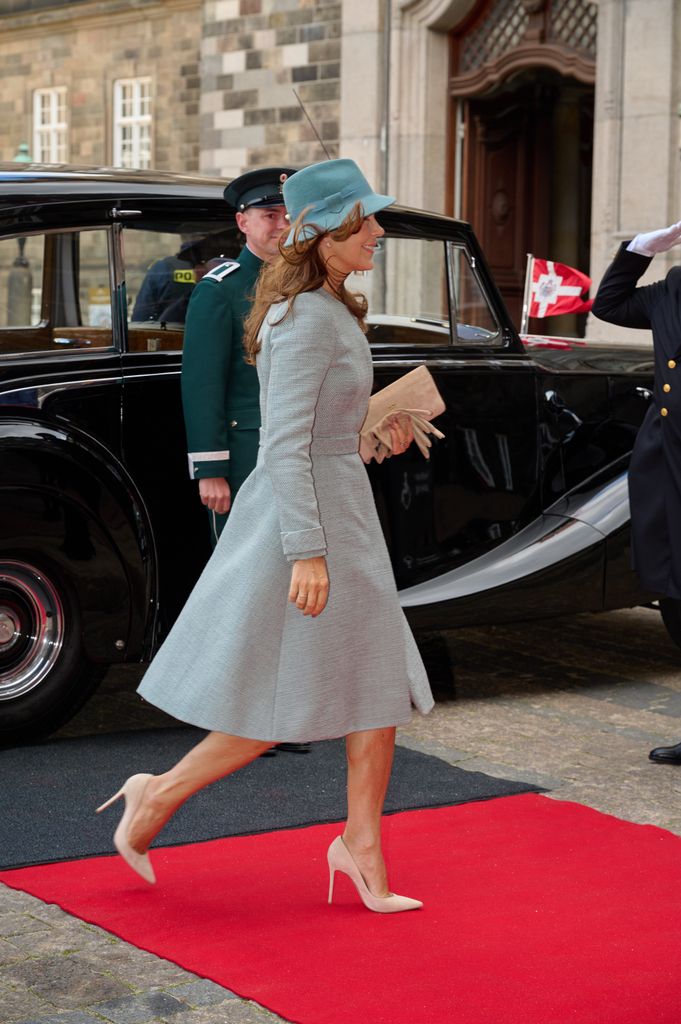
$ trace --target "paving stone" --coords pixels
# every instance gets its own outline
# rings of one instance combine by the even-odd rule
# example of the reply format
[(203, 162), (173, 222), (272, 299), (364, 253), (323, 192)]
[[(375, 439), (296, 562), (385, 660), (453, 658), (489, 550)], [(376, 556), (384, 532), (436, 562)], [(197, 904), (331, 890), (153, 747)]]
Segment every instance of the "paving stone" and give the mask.
[(0, 939), (0, 966), (11, 963), (17, 962), (26, 959), (27, 954), (15, 944), (4, 939)]
[(86, 1007), (94, 1003), (115, 999), (130, 994), (130, 988), (121, 981), (93, 970), (75, 954), (32, 959), (15, 966), (10, 966), (3, 972), (9, 981), (24, 987), (51, 1004), (56, 1009), (76, 1009)]
[[(66, 920), (73, 920), (73, 918), (58, 906), (54, 904), (49, 904), (39, 900), (27, 894), (20, 894), (26, 902), (23, 907), (24, 911), (28, 913), (34, 918), (45, 922), (51, 925), (60, 923)], [(81, 922), (80, 926), (84, 929), (93, 927)]]
[(4, 1024), (11, 1024), (31, 1018), (37, 1018), (55, 1013), (54, 1004), (49, 1004), (32, 993), (21, 990), (3, 987), (0, 991), (0, 1003), (2, 1015), (1, 1019)]
[(23, 906), (27, 897), (25, 894), (10, 888), (5, 885), (0, 883), (0, 915), (8, 910)]
[(101, 1018), (92, 1016), (91, 1014), (83, 1011), (74, 1011), (47, 1016), (43, 1016), (29, 1020), (16, 1021), (16, 1024), (102, 1024)]
[(85, 927), (78, 921), (64, 913), (62, 921), (56, 922), (49, 930), (38, 932), (29, 932), (10, 936), (7, 941), (25, 955), (39, 956), (54, 953), (91, 951), (96, 953), (100, 959), (107, 957), (112, 945), (111, 937), (106, 937), (105, 933), (101, 935)]
[(400, 745), (421, 753), (427, 753), (439, 758), (454, 766), (459, 766), (471, 756), (468, 751), (458, 749), (424, 739), (418, 738), (403, 732), (400, 736)]
[(13, 910), (5, 913), (0, 913), (0, 936), (6, 937), (33, 932), (44, 932), (48, 930), (46, 926), (45, 922), (37, 920), (29, 915)]
[(273, 1024), (283, 1019), (252, 1002), (237, 1000), (229, 1000), (218, 1005), (194, 1010), (166, 1018), (162, 1018), (163, 1024)]
[(186, 1011), (186, 1005), (174, 996), (161, 992), (151, 992), (146, 994), (129, 996), (104, 1003), (97, 1003), (91, 1007), (96, 1013), (115, 1024), (143, 1024), (161, 1017), (165, 1019), (173, 1018), (178, 1012)]
[(172, 994), (187, 1003), (192, 1007), (206, 1006), (220, 1003), (227, 999), (238, 999), (237, 995), (207, 979), (201, 979), (171, 988)]
[(124, 983), (132, 990), (144, 990), (154, 988), (168, 988), (195, 980), (196, 976), (169, 962), (121, 941), (106, 949), (85, 949), (79, 954), (80, 960), (95, 970), (109, 973), (112, 977)]

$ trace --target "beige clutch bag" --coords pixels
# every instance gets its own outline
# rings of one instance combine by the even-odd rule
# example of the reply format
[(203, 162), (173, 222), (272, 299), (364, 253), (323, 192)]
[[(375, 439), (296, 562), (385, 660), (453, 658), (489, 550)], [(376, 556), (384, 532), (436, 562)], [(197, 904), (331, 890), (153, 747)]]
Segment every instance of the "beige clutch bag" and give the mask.
[(441, 439), (445, 436), (429, 421), (445, 411), (445, 404), (430, 373), (425, 365), (421, 365), (371, 396), (366, 417), (360, 432), (360, 451), (365, 461), (375, 458), (379, 463), (392, 454), (391, 436), (388, 424), (392, 417), (407, 417), (411, 422), (415, 441), (425, 458), (429, 458), (431, 443), (429, 434)]

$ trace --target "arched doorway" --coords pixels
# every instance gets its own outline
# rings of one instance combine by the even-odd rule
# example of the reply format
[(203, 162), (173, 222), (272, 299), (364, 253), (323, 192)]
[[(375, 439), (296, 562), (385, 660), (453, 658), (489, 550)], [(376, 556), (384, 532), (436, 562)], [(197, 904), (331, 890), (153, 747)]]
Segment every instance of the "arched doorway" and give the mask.
[[(589, 271), (595, 57), (596, 7), (581, 0), (480, 0), (463, 26), (452, 34), (450, 180), (453, 213), (473, 223), (516, 326), (520, 319), (527, 252)], [(581, 327), (572, 316), (551, 320), (551, 333), (578, 333)]]

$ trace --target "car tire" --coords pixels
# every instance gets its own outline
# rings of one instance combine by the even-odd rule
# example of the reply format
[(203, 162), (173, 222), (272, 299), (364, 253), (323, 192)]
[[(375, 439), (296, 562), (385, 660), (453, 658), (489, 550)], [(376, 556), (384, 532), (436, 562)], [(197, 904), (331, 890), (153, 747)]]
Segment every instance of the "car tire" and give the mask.
[(82, 641), (80, 609), (74, 593), (64, 576), (55, 570), (40, 567), (38, 558), (26, 560), (0, 559), (0, 745), (5, 746), (30, 742), (44, 738), (71, 718), (96, 688), (103, 673), (102, 667), (94, 665), (85, 657)]
[(681, 649), (681, 600), (670, 598), (659, 598), (659, 607), (664, 624), (671, 639)]

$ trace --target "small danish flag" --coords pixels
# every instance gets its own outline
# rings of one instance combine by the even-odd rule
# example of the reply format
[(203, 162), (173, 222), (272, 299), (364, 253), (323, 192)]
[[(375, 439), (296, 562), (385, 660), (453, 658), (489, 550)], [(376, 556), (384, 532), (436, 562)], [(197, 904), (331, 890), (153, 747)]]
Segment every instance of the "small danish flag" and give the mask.
[(580, 271), (566, 265), (548, 260), (532, 258), (531, 295), (528, 313), (530, 317), (540, 318), (567, 313), (589, 312), (594, 301), (587, 297), (592, 282), (588, 276)]

